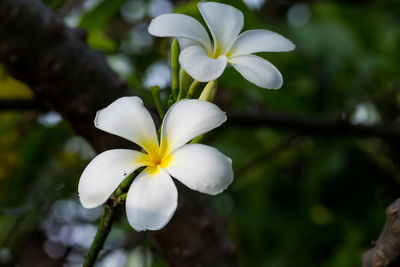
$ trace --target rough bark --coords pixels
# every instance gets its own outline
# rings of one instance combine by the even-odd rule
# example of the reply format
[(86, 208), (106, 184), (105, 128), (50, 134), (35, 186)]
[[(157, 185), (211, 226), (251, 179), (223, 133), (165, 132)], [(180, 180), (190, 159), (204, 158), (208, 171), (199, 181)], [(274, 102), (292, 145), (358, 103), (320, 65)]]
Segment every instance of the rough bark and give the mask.
[[(109, 148), (126, 147), (126, 143), (121, 139), (97, 130), (93, 125), (93, 121), (96, 111), (104, 107), (119, 97), (131, 94), (126, 82), (110, 69), (102, 54), (89, 48), (86, 42), (86, 34), (84, 30), (69, 28), (50, 10), (38, 0), (0, 0), (0, 61), (11, 75), (29, 85), (34, 92), (38, 100), (43, 102), (48, 107), (60, 113), (76, 132), (86, 138), (93, 146), (98, 153)], [(231, 241), (226, 235), (222, 221), (214, 214), (206, 197), (179, 187), (181, 193), (180, 206), (174, 219), (165, 229), (155, 235), (163, 254), (172, 266), (182, 267), (193, 266), (238, 266)], [(176, 248), (185, 248), (182, 253), (176, 253)], [(208, 226), (203, 226), (206, 221)]]
[(363, 267), (390, 267), (400, 266), (400, 199), (396, 199), (386, 210), (387, 220), (381, 233), (378, 240), (375, 243), (373, 248), (364, 253), (363, 258)]

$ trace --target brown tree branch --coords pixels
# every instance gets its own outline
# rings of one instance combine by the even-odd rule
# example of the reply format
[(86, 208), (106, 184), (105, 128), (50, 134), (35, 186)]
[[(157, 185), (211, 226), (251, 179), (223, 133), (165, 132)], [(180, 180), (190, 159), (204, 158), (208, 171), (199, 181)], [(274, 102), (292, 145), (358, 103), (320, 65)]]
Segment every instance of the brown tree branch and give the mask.
[[(26, 83), (30, 86), (39, 100), (62, 115), (75, 131), (86, 138), (98, 152), (111, 148), (126, 147), (128, 143), (119, 138), (102, 132), (94, 127), (93, 122), (96, 111), (106, 106), (119, 97), (132, 94), (125, 81), (109, 68), (102, 54), (89, 48), (85, 41), (86, 37), (85, 31), (68, 27), (50, 10), (37, 0), (0, 0), (0, 61), (5, 67), (9, 74)], [(227, 236), (222, 222), (210, 207), (207, 197), (179, 187), (180, 199), (179, 207), (174, 218), (164, 230), (155, 233), (155, 237), (165, 257), (172, 266), (182, 267), (193, 266), (238, 266), (232, 243)], [(204, 222), (208, 222), (205, 229)]]
[(298, 115), (281, 113), (265, 112), (263, 113), (250, 114), (240, 113), (229, 113), (228, 118), (227, 125), (231, 125), (243, 127), (266, 127), (293, 130), (301, 133), (329, 135), (353, 135), (359, 137), (378, 137), (389, 140), (399, 140), (400, 136), (400, 123), (366, 125), (360, 124), (353, 124), (344, 118), (332, 119), (328, 119), (320, 117), (307, 115)]
[[(347, 120), (342, 118), (338, 119), (329, 119), (310, 115), (302, 116), (288, 113), (266, 112), (262, 114), (232, 112), (228, 114), (228, 120), (226, 125), (230, 126), (247, 127), (268, 127), (272, 128), (294, 130), (301, 133), (327, 135), (353, 135), (359, 137), (377, 137), (392, 140), (400, 140), (400, 123), (372, 124), (373, 125), (352, 124)], [(0, 110), (45, 110), (46, 108), (43, 104), (36, 100), (0, 100)]]
[(32, 100), (28, 99), (27, 100), (21, 99), (2, 99), (4, 100), (0, 100), (0, 111), (5, 110), (5, 111), (10, 110), (20, 110), (22, 111), (27, 110), (39, 110), (39, 111), (48, 109), (43, 105), (43, 104), (36, 100)]
[(387, 207), (386, 212), (387, 216), (387, 220), (381, 233), (378, 240), (371, 249), (364, 253), (363, 258), (363, 267), (379, 267), (400, 266), (400, 199), (398, 199), (391, 204), (391, 205)]

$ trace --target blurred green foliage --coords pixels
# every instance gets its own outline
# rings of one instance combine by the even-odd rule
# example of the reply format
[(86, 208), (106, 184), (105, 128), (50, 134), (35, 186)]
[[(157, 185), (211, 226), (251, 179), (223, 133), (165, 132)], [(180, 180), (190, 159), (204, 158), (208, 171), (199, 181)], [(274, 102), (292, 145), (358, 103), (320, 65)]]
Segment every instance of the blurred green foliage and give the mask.
[[(227, 222), (229, 233), (236, 244), (241, 263), (245, 266), (284, 267), (288, 266), (343, 267), (361, 266), (362, 254), (378, 236), (385, 220), (385, 207), (399, 196), (400, 171), (399, 166), (399, 145), (376, 138), (362, 139), (350, 136), (305, 135), (295, 132), (266, 128), (224, 127), (208, 139), (210, 143), (232, 158), (235, 171), (235, 181), (227, 191), (213, 198), (214, 205)], [(354, 123), (371, 123), (368, 119), (375, 115), (374, 121), (396, 123), (399, 117), (400, 101), (399, 79), (400, 67), (400, 30), (399, 2), (395, 1), (352, 1), (348, 2), (316, 1), (301, 3), (289, 1), (268, 1), (259, 9), (250, 9), (243, 1), (222, 1), (240, 8), (245, 16), (245, 29), (269, 29), (284, 35), (296, 44), (296, 51), (288, 53), (261, 53), (280, 70), (284, 78), (284, 86), (279, 90), (263, 90), (249, 83), (230, 67), (219, 80), (220, 90), (216, 102), (225, 110), (261, 112), (268, 111), (323, 115), (330, 118), (343, 115), (354, 118)], [(62, 239), (62, 227), (69, 225), (95, 225), (97, 217), (89, 217), (82, 211), (67, 214), (67, 219), (61, 220), (51, 208), (62, 199), (77, 204), (77, 183), (82, 170), (94, 154), (87, 143), (73, 134), (65, 122), (51, 119), (51, 114), (36, 112), (2, 112), (0, 117), (0, 265), (15, 261), (50, 256), (45, 266), (61, 260), (71, 264), (79, 262), (86, 244)], [(147, 25), (159, 6), (166, 10), (173, 5), (166, 0), (138, 1), (84, 1), (79, 5), (68, 6), (72, 1), (45, 1), (56, 12), (64, 12), (66, 23), (88, 29), (90, 46), (105, 52), (112, 67), (129, 81), (130, 86), (145, 99), (147, 105), (153, 105), (147, 86), (161, 83), (152, 76), (161, 77), (168, 85), (168, 57), (170, 40), (166, 38), (154, 38), (147, 34)], [(125, 256), (129, 254), (126, 265), (148, 261), (146, 266), (166, 266), (158, 255), (150, 237), (146, 237), (137, 250), (124, 249)], [(120, 217), (105, 250), (110, 256), (135, 234), (126, 221), (125, 216)], [(0, 98), (32, 98), (28, 89), (0, 71)], [(174, 11), (201, 19), (195, 1), (175, 1)], [(63, 248), (57, 257), (43, 245), (50, 241), (59, 245)], [(29, 249), (31, 239), (38, 240), (42, 254), (32, 254)], [(49, 231), (49, 218), (57, 222)]]

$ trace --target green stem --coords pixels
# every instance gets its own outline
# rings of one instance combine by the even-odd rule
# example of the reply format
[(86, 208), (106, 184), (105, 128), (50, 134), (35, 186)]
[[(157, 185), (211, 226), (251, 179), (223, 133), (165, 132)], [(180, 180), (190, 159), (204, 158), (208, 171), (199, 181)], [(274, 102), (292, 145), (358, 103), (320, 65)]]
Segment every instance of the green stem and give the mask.
[(165, 114), (163, 106), (161, 102), (160, 94), (160, 90), (159, 86), (152, 86), (150, 89), (151, 92), (156, 106), (158, 112), (161, 119), (162, 120), (164, 118)]
[(190, 143), (196, 144), (201, 142), (201, 140), (202, 142), (205, 136), (205, 134), (204, 134), (202, 135), (201, 135), (193, 139)]
[(192, 83), (186, 96), (186, 98), (193, 98), (196, 93), (196, 92), (198, 88), (201, 83), (199, 81), (195, 80)]
[(104, 209), (97, 231), (96, 235), (86, 255), (84, 260), (83, 267), (93, 267), (99, 254), (109, 233), (110, 233), (113, 222), (116, 212), (116, 208), (111, 207), (107, 204), (105, 204)]
[(125, 193), (135, 178), (136, 177), (136, 173), (132, 175), (130, 175), (126, 178), (124, 180), (115, 191), (115, 195), (117, 198)]
[(173, 99), (176, 100), (178, 96), (179, 86), (179, 58), (180, 48), (177, 39), (173, 39), (171, 47), (171, 59), (172, 79), (172, 88), (171, 88)]
[(170, 108), (175, 102), (174, 98), (173, 100), (173, 96), (174, 95), (170, 94), (168, 99), (168, 103), (166, 104), (168, 104), (168, 108)]
[(179, 93), (177, 98), (177, 102), (178, 101), (185, 97), (188, 91), (190, 85), (191, 79), (191, 78), (186, 72), (183, 68), (181, 68), (180, 73), (180, 78)]
[(126, 201), (127, 195), (127, 193), (125, 193), (121, 195), (117, 198), (117, 203), (121, 204)]
[(213, 102), (218, 89), (217, 82), (217, 80), (211, 80), (213, 81), (209, 81), (205, 87), (200, 95), (199, 100)]
[(127, 193), (126, 192), (136, 176), (135, 174), (128, 176), (119, 186), (115, 192), (114, 197), (115, 195), (114, 202), (115, 205), (107, 203), (104, 206), (104, 210), (98, 226), (98, 228), (94, 240), (91, 245), (85, 257), (82, 267), (92, 267), (95, 263), (98, 256), (111, 230), (112, 226), (115, 216), (117, 210), (119, 206), (118, 204), (122, 204), (122, 202), (126, 200)]

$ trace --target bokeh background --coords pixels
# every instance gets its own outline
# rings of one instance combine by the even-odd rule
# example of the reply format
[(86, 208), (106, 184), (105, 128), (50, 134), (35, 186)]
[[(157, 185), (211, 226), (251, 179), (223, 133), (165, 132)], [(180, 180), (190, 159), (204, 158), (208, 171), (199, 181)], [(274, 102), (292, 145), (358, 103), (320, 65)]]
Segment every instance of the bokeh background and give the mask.
[[(284, 267), (288, 266), (343, 267), (360, 266), (363, 254), (378, 237), (385, 221), (385, 207), (399, 196), (400, 180), (399, 143), (378, 137), (363, 138), (352, 135), (316, 131), (311, 133), (298, 127), (280, 129), (276, 127), (228, 124), (209, 136), (206, 141), (232, 158), (236, 178), (228, 190), (212, 199), (213, 205), (226, 222), (229, 235), (235, 241), (241, 265), (252, 267)], [(385, 123), (394, 127), (398, 123), (400, 106), (400, 12), (400, 2), (387, 0), (345, 1), (227, 0), (219, 1), (239, 8), (245, 15), (245, 29), (269, 29), (284, 35), (296, 44), (296, 50), (288, 53), (260, 53), (280, 70), (284, 78), (284, 86), (279, 90), (266, 90), (258, 88), (245, 80), (233, 69), (227, 69), (219, 81), (220, 90), (217, 99), (218, 105), (228, 112), (263, 114), (270, 113), (326, 119), (345, 118), (353, 125)], [(80, 266), (84, 254), (94, 236), (101, 209), (87, 210), (81, 207), (77, 194), (77, 183), (84, 168), (96, 153), (82, 137), (75, 135), (59, 114), (48, 110), (19, 111), (2, 109), (0, 116), (0, 266), (76, 266)], [(166, 13), (176, 12), (194, 16), (203, 23), (195, 1), (145, 0), (45, 0), (45, 4), (59, 14), (69, 26), (86, 28), (90, 46), (105, 53), (110, 66), (128, 81), (131, 88), (145, 99), (148, 106), (153, 105), (148, 88), (156, 84), (162, 88), (164, 98), (170, 86), (171, 76), (168, 59), (170, 42), (169, 38), (154, 38), (146, 31), (151, 18)], [(156, 267), (167, 266), (150, 235), (138, 236), (129, 226), (123, 214), (114, 226), (97, 266), (146, 266)], [(31, 99), (33, 95), (29, 88), (9, 76), (0, 66), (0, 99)]]

